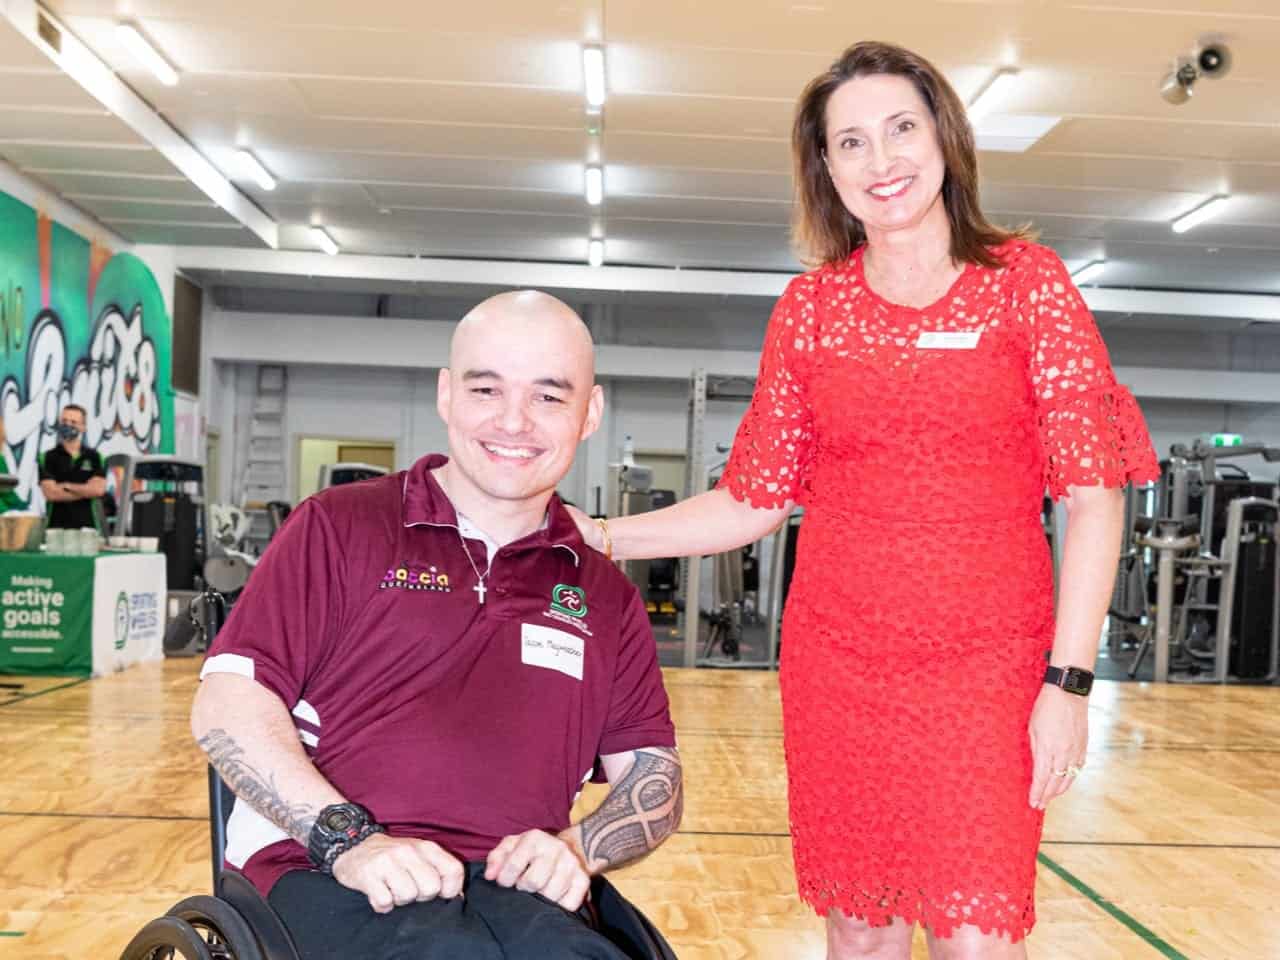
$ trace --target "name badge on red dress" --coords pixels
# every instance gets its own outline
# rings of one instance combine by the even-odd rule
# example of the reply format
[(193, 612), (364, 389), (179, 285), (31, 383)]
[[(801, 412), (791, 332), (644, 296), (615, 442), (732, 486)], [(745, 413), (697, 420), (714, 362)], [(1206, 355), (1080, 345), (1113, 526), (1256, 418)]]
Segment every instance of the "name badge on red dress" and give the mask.
[(976, 349), (983, 331), (934, 331), (920, 333), (916, 343), (916, 349), (969, 350)]

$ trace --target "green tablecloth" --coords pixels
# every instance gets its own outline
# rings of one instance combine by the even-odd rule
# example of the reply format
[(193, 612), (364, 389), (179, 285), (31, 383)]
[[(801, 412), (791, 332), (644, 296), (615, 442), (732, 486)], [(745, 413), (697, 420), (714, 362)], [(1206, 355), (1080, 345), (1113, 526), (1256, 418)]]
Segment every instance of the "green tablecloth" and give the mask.
[(166, 595), (164, 555), (103, 553), (95, 557), (47, 555), (40, 553), (0, 553), (0, 673), (87, 676), (118, 670), (136, 661), (162, 658)]

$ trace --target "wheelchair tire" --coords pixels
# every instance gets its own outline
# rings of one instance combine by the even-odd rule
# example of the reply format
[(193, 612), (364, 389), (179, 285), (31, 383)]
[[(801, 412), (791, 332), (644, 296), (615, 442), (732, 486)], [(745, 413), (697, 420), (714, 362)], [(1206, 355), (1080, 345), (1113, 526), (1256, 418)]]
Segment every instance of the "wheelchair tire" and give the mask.
[(180, 957), (184, 960), (214, 960), (214, 956), (202, 936), (187, 922), (176, 917), (166, 916), (151, 921), (132, 939), (121, 954), (121, 960), (175, 960)]
[(167, 916), (181, 919), (190, 925), (205, 941), (212, 956), (217, 960), (265, 960), (256, 936), (247, 922), (235, 908), (225, 901), (212, 896), (202, 895), (188, 898), (176, 904), (168, 911)]

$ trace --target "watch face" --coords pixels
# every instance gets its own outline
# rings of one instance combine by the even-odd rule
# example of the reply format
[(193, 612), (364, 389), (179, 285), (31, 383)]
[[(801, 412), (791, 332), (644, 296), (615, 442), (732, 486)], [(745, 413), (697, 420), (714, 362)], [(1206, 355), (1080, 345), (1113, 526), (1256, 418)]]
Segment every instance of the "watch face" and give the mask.
[(337, 832), (345, 832), (354, 824), (355, 819), (349, 811), (341, 810), (334, 810), (327, 814), (324, 821), (324, 829)]
[(1069, 692), (1086, 694), (1090, 691), (1093, 677), (1085, 672), (1072, 668), (1066, 670), (1063, 683), (1063, 689)]

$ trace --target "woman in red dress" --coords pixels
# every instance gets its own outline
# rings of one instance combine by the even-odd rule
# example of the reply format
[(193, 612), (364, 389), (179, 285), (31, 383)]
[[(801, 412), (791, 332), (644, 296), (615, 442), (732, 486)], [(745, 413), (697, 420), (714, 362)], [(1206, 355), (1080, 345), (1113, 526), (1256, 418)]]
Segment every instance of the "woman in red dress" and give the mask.
[[(935, 958), (1021, 958), (1034, 919), (1035, 860), (1046, 804), (1067, 790), (1086, 758), (1088, 685), (1115, 573), (1123, 515), (1119, 486), (1158, 475), (1142, 415), (1129, 392), (1117, 384), (1094, 322), (1058, 257), (1049, 249), (990, 225), (978, 210), (974, 140), (962, 103), (933, 65), (900, 47), (864, 42), (853, 47), (806, 88), (792, 134), (800, 199), (797, 236), (819, 267), (791, 281), (770, 320), (755, 393), (719, 488), (668, 508), (585, 530), (596, 547), (608, 537), (618, 558), (720, 552), (760, 538), (800, 502), (807, 509), (783, 629), (782, 693), (792, 835), (800, 896), (826, 917), (830, 958), (908, 958), (913, 924), (924, 925)], [(1045, 489), (1066, 501), (1069, 515), (1055, 620), (1052, 566), (1039, 514)]]

